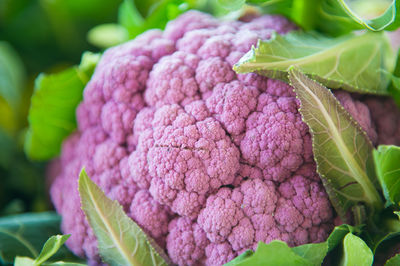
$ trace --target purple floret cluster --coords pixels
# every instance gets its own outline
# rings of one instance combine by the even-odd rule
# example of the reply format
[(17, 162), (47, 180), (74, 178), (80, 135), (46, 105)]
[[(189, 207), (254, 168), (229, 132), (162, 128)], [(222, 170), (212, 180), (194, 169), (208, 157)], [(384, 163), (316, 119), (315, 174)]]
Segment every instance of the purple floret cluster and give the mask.
[[(81, 210), (77, 182), (80, 170), (85, 167), (88, 174), (104, 191), (107, 196), (118, 201), (128, 215), (164, 248), (174, 263), (181, 265), (222, 265), (248, 249), (254, 249), (259, 241), (269, 242), (275, 239), (286, 241), (290, 246), (324, 241), (333, 228), (334, 212), (317, 174), (312, 152), (311, 136), (298, 111), (299, 106), (291, 87), (284, 83), (254, 74), (236, 74), (231, 67), (260, 39), (268, 39), (274, 31), (283, 34), (295, 29), (294, 25), (281, 16), (248, 16), (242, 21), (222, 22), (201, 12), (191, 11), (168, 23), (165, 31), (151, 30), (131, 41), (107, 50), (104, 54), (84, 92), (84, 99), (77, 109), (78, 130), (64, 142), (60, 159), (56, 163), (60, 166), (51, 187), (51, 196), (57, 210), (62, 216), (62, 231), (72, 235), (66, 244), (78, 255), (88, 258), (92, 265), (100, 262), (96, 239)], [(344, 92), (336, 92), (337, 97), (364, 129), (374, 143), (400, 144), (400, 114), (392, 111), (396, 108), (390, 100), (372, 98), (362, 99)]]

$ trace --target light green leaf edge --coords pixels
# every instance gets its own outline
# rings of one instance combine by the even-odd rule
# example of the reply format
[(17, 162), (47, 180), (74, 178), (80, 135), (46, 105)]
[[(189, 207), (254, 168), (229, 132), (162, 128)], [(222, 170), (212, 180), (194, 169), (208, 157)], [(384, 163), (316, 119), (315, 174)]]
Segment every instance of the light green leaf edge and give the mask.
[(167, 265), (166, 259), (168, 260), (166, 254), (161, 254), (162, 248), (153, 247), (150, 243), (149, 238), (133, 220), (129, 218), (118, 203), (106, 197), (103, 191), (89, 178), (83, 168), (79, 177), (79, 191), (81, 199), (81, 206), (98, 241), (99, 252), (104, 261), (112, 265)]
[(349, 209), (361, 203), (366, 203), (370, 211), (378, 210), (382, 208), (382, 202), (379, 194), (375, 187), (376, 179), (372, 170), (367, 168), (372, 165), (372, 151), (373, 147), (365, 132), (361, 128), (358, 124), (339, 103), (330, 91), (318, 83), (312, 80), (298, 70), (291, 68), (289, 71), (289, 78), (297, 97), (300, 101), (301, 106), (300, 111), (304, 122), (309, 126), (312, 137), (314, 158), (317, 165), (317, 170), (327, 191), (333, 205), (343, 220), (347, 220), (346, 214)]
[(373, 253), (364, 241), (360, 238), (356, 236), (349, 232), (345, 237), (343, 241), (343, 254), (342, 259), (340, 265), (343, 266), (357, 265), (358, 266), (371, 266), (373, 262)]
[(373, 150), (373, 154), (375, 165), (376, 173), (381, 185), (385, 198), (389, 204), (394, 205), (400, 205), (400, 147), (391, 145), (381, 145), (377, 147), (379, 148)]
[[(394, 58), (386, 36), (381, 33), (368, 32), (360, 35), (351, 34), (336, 38), (330, 38), (314, 32), (308, 32), (296, 31), (282, 36), (274, 33), (269, 40), (263, 41), (259, 40), (256, 48), (254, 47), (237, 62), (233, 68), (237, 73), (244, 73), (255, 72), (266, 77), (288, 81), (288, 72), (290, 67), (294, 66), (311, 77), (329, 88), (341, 88), (351, 92), (388, 95), (387, 87), (391, 79), (390, 74), (394, 66)], [(358, 62), (356, 67), (353, 63)]]

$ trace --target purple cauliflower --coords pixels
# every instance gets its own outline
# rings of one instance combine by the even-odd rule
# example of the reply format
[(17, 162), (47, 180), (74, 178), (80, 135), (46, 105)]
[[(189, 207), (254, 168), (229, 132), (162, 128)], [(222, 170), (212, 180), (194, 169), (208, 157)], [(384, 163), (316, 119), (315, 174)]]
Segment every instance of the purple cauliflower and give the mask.
[[(88, 174), (104, 191), (107, 196), (118, 201), (123, 207), (125, 212), (164, 248), (174, 263), (181, 265), (222, 265), (248, 249), (254, 249), (259, 241), (269, 242), (275, 239), (286, 241), (290, 246), (324, 241), (334, 226), (335, 214), (316, 171), (309, 131), (298, 110), (299, 105), (290, 85), (254, 74), (236, 74), (232, 69), (233, 64), (260, 39), (268, 39), (274, 30), (282, 35), (296, 27), (281, 16), (251, 16), (242, 21), (222, 22), (208, 15), (193, 10), (168, 23), (165, 31), (151, 30), (131, 41), (107, 50), (104, 54), (84, 92), (84, 99), (77, 109), (78, 130), (64, 142), (60, 159), (56, 163), (59, 173), (52, 169), (51, 197), (57, 210), (62, 216), (62, 230), (71, 236), (66, 244), (78, 255), (88, 258), (91, 264), (100, 263), (96, 239), (81, 210), (77, 182), (79, 172), (84, 166)], [(400, 144), (400, 113), (391, 100), (354, 95), (338, 91), (336, 95), (346, 109), (351, 113), (375, 144)]]

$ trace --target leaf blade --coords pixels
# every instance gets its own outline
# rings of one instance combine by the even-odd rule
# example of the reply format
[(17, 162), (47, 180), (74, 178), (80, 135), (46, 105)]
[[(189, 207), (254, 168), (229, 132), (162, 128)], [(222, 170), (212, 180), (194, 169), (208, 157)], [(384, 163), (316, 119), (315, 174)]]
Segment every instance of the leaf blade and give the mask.
[(58, 73), (49, 75), (45, 74), (40, 74), (35, 81), (34, 93), (32, 97), (28, 116), (29, 128), (25, 137), (24, 148), (26, 155), (33, 160), (47, 160), (52, 158), (59, 154), (63, 139), (69, 135), (76, 127), (76, 122), (75, 111), (82, 98), (83, 89), (90, 78), (99, 59), (99, 57), (90, 53), (83, 53), (81, 65), (72, 67)]
[[(20, 256), (37, 257), (43, 245), (50, 236), (61, 233), (59, 227), (61, 217), (54, 212), (46, 212), (44, 213), (27, 213), (18, 215), (8, 216), (0, 218), (0, 264), (12, 263), (14, 259), (17, 255)], [(64, 247), (62, 247), (55, 257), (57, 259), (76, 258)]]
[(385, 198), (389, 204), (394, 205), (400, 204), (400, 168), (399, 164), (400, 160), (400, 147), (391, 145), (380, 145), (377, 149), (373, 151), (376, 172), (382, 188)]
[(161, 254), (157, 253), (148, 240), (149, 239), (136, 223), (135, 223), (127, 216), (118, 202), (108, 199), (101, 190), (87, 175), (83, 168), (80, 174), (79, 181), (79, 191), (81, 198), (81, 202), (82, 208), (98, 240), (99, 253), (105, 261), (113, 265), (167, 265)]
[(320, 175), (329, 196), (333, 205), (343, 220), (347, 220), (346, 213), (349, 208), (356, 206), (357, 204), (364, 203), (372, 210), (381, 208), (381, 199), (375, 187), (375, 176), (368, 176), (368, 166), (371, 165), (372, 153), (372, 145), (365, 133), (360, 127), (340, 104), (331, 92), (318, 83), (310, 79), (299, 71), (291, 68), (289, 72), (289, 78), (297, 97), (300, 101), (301, 106), (300, 111), (304, 122), (309, 126), (311, 135), (312, 134), (314, 158), (317, 164), (317, 171)]
[[(268, 77), (287, 81), (287, 74), (290, 67), (294, 66), (324, 85), (330, 88), (341, 88), (353, 92), (380, 94), (387, 94), (387, 86), (391, 79), (388, 74), (393, 66), (393, 59), (388, 57), (391, 51), (386, 37), (379, 33), (367, 33), (356, 36), (351, 34), (337, 38), (330, 38), (317, 33), (293, 32), (282, 36), (274, 33), (270, 40), (259, 41), (256, 48), (254, 48), (240, 59), (234, 66), (234, 70), (238, 73), (245, 73), (254, 72)], [(353, 62), (357, 62), (359, 67), (353, 68)]]
[(71, 235), (54, 235), (56, 236), (51, 236), (45, 243), (40, 253), (36, 259), (34, 261), (35, 265), (40, 265), (46, 261), (57, 252), (70, 236)]
[(373, 261), (373, 253), (362, 239), (356, 236), (349, 232), (345, 237), (343, 241), (343, 247), (344, 253), (342, 258), (341, 265), (354, 265), (367, 266), (371, 266)]

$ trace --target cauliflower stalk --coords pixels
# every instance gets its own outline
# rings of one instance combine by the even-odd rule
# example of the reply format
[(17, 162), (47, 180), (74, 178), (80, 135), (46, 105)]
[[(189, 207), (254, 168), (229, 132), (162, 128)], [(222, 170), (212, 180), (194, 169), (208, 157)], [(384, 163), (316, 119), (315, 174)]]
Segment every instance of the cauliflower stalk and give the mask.
[[(100, 263), (96, 239), (81, 209), (77, 183), (80, 170), (85, 167), (88, 174), (107, 196), (119, 202), (128, 216), (133, 220), (165, 250), (174, 263), (181, 265), (222, 265), (249, 249), (255, 249), (259, 240), (267, 243), (276, 239), (285, 241), (291, 246), (324, 241), (333, 228), (336, 215), (316, 171), (310, 133), (299, 112), (299, 102), (290, 86), (280, 81), (253, 74), (236, 74), (231, 68), (258, 40), (270, 38), (273, 32), (284, 34), (297, 28), (281, 16), (249, 16), (240, 21), (223, 22), (201, 12), (189, 11), (168, 24), (164, 31), (150, 30), (131, 41), (109, 49), (105, 52), (84, 92), (84, 99), (77, 109), (78, 130), (64, 142), (60, 159), (53, 163), (51, 194), (54, 205), (63, 218), (62, 231), (71, 235), (67, 242), (68, 247), (78, 255), (88, 258), (92, 264)], [(395, 108), (391, 101), (374, 97), (357, 98), (346, 92), (336, 92), (337, 97), (367, 133), (374, 144), (400, 144), (400, 113), (382, 111)], [(380, 113), (385, 113), (385, 119), (380, 119)]]

